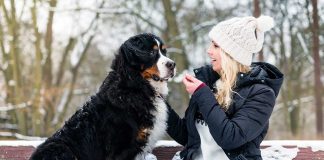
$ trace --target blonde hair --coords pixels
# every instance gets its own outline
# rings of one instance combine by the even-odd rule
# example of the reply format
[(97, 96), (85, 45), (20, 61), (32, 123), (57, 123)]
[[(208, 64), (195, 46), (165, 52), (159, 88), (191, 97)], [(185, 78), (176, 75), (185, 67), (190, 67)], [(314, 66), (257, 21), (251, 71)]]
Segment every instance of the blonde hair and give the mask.
[(221, 49), (220, 55), (221, 57), (221, 68), (222, 68), (219, 74), (220, 74), (221, 78), (220, 79), (216, 84), (217, 90), (217, 94), (216, 92), (215, 96), (218, 102), (225, 111), (228, 109), (231, 104), (232, 100), (232, 94), (234, 93), (233, 89), (236, 85), (237, 75), (239, 72), (246, 73), (250, 71), (250, 67), (242, 64), (236, 61), (231, 57), (225, 51)]

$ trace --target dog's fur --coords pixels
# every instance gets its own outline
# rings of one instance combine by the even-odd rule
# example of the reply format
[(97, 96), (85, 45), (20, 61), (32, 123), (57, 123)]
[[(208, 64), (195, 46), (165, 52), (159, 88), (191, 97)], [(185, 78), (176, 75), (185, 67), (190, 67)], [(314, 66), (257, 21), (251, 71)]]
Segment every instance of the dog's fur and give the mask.
[(143, 33), (130, 38), (122, 44), (111, 66), (112, 70), (105, 79), (102, 84), (97, 93), (90, 98), (65, 124), (65, 125), (43, 143), (39, 145), (30, 158), (34, 160), (65, 159), (92, 160), (126, 160), (141, 159), (146, 152), (150, 152), (153, 146), (156, 142), (164, 133), (166, 128), (167, 112), (167, 107), (163, 97), (168, 93), (167, 84), (167, 79), (171, 77), (175, 74), (175, 63), (165, 56), (166, 51), (162, 40), (153, 34)]

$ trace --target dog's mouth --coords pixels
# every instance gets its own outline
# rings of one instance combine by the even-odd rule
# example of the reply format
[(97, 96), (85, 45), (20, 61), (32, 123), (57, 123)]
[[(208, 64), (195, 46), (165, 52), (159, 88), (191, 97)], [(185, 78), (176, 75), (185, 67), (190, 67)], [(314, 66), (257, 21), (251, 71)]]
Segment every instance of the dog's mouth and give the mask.
[(175, 72), (173, 69), (172, 72), (171, 70), (167, 76), (161, 77), (155, 74), (152, 75), (152, 79), (155, 81), (161, 81), (162, 82), (170, 80), (169, 79), (174, 77), (175, 73)]

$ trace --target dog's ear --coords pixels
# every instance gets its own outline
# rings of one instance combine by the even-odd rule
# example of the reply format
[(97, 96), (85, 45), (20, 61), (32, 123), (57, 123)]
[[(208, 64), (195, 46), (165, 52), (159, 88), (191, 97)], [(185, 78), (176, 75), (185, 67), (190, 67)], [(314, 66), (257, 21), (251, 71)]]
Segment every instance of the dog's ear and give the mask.
[(157, 44), (156, 40), (156, 36), (152, 34), (144, 33), (145, 34), (140, 34), (130, 38), (121, 46), (120, 50), (124, 58), (126, 63), (134, 69), (138, 70), (142, 70), (151, 66), (154, 65), (159, 57), (158, 50), (154, 49), (154, 48)]

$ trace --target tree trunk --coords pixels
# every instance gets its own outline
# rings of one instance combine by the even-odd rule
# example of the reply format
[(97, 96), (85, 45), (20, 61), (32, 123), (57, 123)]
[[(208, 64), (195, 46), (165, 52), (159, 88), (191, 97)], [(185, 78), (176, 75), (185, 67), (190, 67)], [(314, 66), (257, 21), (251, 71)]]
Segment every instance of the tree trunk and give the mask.
[[(164, 17), (167, 23), (167, 27), (164, 33), (164, 39), (166, 40), (167, 44), (171, 46), (173, 48), (175, 48), (181, 52), (176, 52), (170, 53), (170, 57), (176, 62), (177, 73), (181, 73), (188, 68), (188, 62), (184, 47), (180, 38), (179, 39), (180, 34), (177, 21), (175, 12), (172, 9), (172, 5), (170, 0), (163, 0), (164, 12), (165, 10)], [(182, 114), (184, 113), (184, 109), (188, 107), (187, 106), (189, 102), (189, 97), (182, 83), (172, 82), (169, 86), (171, 92), (169, 94), (171, 98), (168, 99), (173, 108)]]
[(318, 9), (317, 0), (312, 0), (313, 13), (312, 16), (313, 21), (311, 29), (312, 30), (312, 34), (313, 46), (312, 45), (314, 64), (314, 92), (316, 111), (316, 129), (317, 133), (319, 136), (323, 136), (323, 118), (322, 99), (321, 100), (322, 92), (322, 83), (320, 77), (321, 79), (321, 69), (319, 51), (319, 28)]
[[(285, 75), (289, 73), (288, 66), (288, 60), (286, 55), (285, 54), (286, 52), (284, 40), (284, 19), (282, 19), (278, 25), (280, 27), (279, 34), (279, 41), (280, 47), (278, 55), (280, 55), (281, 58), (279, 60), (279, 67), (282, 68), (283, 68), (283, 72)], [(287, 103), (290, 101), (290, 92), (289, 84), (287, 80), (286, 79), (283, 83), (281, 91), (281, 97), (284, 107), (284, 112), (285, 118), (284, 120), (285, 126), (291, 126), (291, 122), (289, 110), (289, 105), (291, 104)], [(291, 127), (287, 127), (287, 132), (291, 132)], [(286, 15), (282, 15), (283, 18)], [(276, 53), (275, 54), (276, 56)]]
[(42, 80), (42, 70), (41, 63), (42, 59), (41, 44), (40, 35), (37, 24), (37, 11), (36, 6), (37, 2), (38, 1), (34, 0), (34, 4), (32, 8), (31, 9), (33, 25), (35, 38), (35, 45), (34, 43), (35, 49), (35, 55), (34, 76), (34, 86), (33, 90), (32, 115), (32, 127), (33, 135), (36, 136), (41, 136), (42, 133), (41, 128), (43, 120), (42, 121), (42, 116), (40, 112), (41, 106), (40, 99), (41, 101), (41, 93), (40, 95)]
[[(9, 34), (12, 37), (9, 43), (10, 47), (9, 56), (9, 66), (11, 67), (12, 71), (12, 78), (10, 83), (9, 84), (13, 86), (13, 91), (12, 96), (10, 102), (14, 105), (21, 103), (24, 99), (22, 96), (22, 85), (21, 72), (20, 67), (21, 69), (20, 57), (18, 51), (18, 47), (19, 41), (18, 36), (19, 27), (16, 19), (16, 15), (15, 0), (11, 0), (10, 3), (11, 6), (10, 11), (10, 18), (8, 22), (8, 26)], [(27, 134), (28, 132), (27, 119), (27, 113), (25, 108), (21, 108), (23, 109), (17, 109), (16, 111), (16, 115), (18, 127), (19, 131), (23, 134)]]
[[(254, 9), (253, 14), (253, 16), (257, 18), (258, 17), (261, 15), (260, 1), (258, 0), (253, 0)], [(263, 49), (261, 49), (261, 50), (258, 54), (258, 61), (262, 62), (263, 61), (264, 61)]]
[[(50, 124), (54, 116), (55, 110), (55, 106), (54, 97), (59, 96), (56, 92), (56, 88), (53, 87), (53, 83), (52, 58), (51, 60), (52, 55), (52, 51), (53, 31), (53, 24), (55, 11), (51, 10), (48, 13), (47, 23), (45, 36), (44, 40), (46, 52), (46, 55), (44, 56), (45, 60), (45, 62), (43, 66), (42, 78), (43, 82), (42, 81), (44, 91), (42, 96), (43, 96), (45, 104), (44, 105), (44, 109), (46, 112), (45, 120), (45, 124)], [(55, 8), (57, 3), (57, 0), (50, 0), (49, 2), (49, 6), (53, 8)], [(49, 125), (44, 125), (45, 131), (48, 131), (52, 127)]]
[[(300, 62), (298, 66), (295, 66), (296, 58), (297, 57), (301, 54), (299, 50), (297, 50), (297, 42), (298, 42), (296, 34), (293, 32), (294, 24), (294, 20), (289, 19), (289, 35), (290, 41), (291, 55), (289, 58), (289, 75), (290, 73), (289, 79), (287, 75), (287, 81), (290, 82), (291, 86), (292, 87), (288, 87), (290, 91), (291, 95), (290, 99), (291, 103), (289, 104), (294, 108), (291, 108), (290, 116), (291, 122), (290, 120), (292, 134), (295, 136), (299, 136), (300, 132), (300, 126), (301, 128), (300, 121), (301, 123), (300, 116), (300, 105), (301, 93), (302, 93), (300, 84), (302, 84), (301, 80), (302, 70), (303, 72), (302, 62)], [(298, 103), (295, 102), (298, 101)]]

